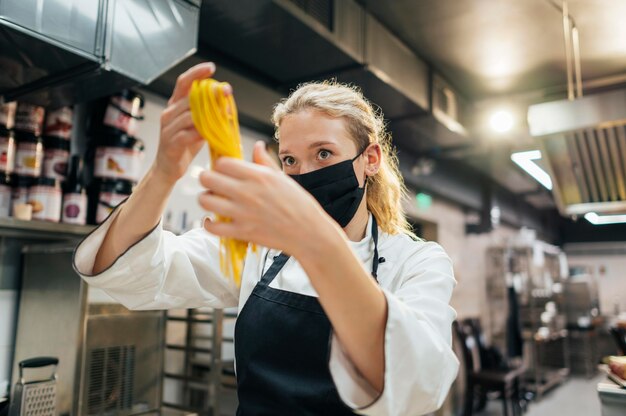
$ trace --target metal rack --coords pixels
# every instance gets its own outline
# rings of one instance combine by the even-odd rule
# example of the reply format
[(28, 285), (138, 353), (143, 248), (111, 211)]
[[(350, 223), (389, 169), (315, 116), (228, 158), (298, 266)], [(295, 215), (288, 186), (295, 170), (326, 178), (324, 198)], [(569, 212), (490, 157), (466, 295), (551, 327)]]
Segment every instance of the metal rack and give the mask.
[[(489, 249), (487, 255), (487, 294), (489, 301), (489, 326), (492, 344), (500, 349), (508, 359), (513, 357), (507, 347), (506, 312), (509, 308), (508, 287), (512, 283), (517, 289), (517, 296), (524, 343), (523, 354), (524, 364), (528, 370), (525, 375), (525, 387), (536, 392), (539, 399), (545, 391), (565, 380), (569, 373), (568, 338), (565, 319), (565, 306), (562, 292), (561, 251), (556, 247), (538, 241), (531, 243), (494, 246)], [(555, 309), (552, 313), (545, 313), (547, 309)]]
[(588, 328), (569, 328), (569, 344), (568, 348), (569, 352), (569, 358), (572, 373), (577, 374), (581, 374), (588, 378), (593, 377), (597, 371), (597, 364), (600, 360), (598, 349), (598, 329), (592, 327)]
[(201, 308), (186, 310), (182, 315), (168, 312), (166, 320), (169, 324), (178, 323), (184, 325), (184, 341), (180, 343), (165, 343), (166, 351), (182, 351), (182, 372), (178, 373), (164, 371), (163, 377), (179, 383), (182, 395), (182, 402), (176, 403), (163, 401), (163, 406), (175, 409), (194, 412), (202, 416), (219, 416), (222, 409), (220, 398), (225, 389), (235, 390), (236, 386), (233, 360), (223, 360), (223, 343), (233, 343), (233, 338), (224, 337), (224, 321), (236, 319), (236, 313), (219, 309)]

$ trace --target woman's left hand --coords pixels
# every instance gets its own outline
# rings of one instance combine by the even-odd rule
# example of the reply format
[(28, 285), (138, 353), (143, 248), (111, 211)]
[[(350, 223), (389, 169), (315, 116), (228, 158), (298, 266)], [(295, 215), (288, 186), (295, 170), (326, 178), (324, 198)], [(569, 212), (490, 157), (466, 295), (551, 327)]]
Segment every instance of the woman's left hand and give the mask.
[(300, 243), (313, 237), (312, 233), (319, 231), (324, 221), (328, 222), (332, 221), (313, 197), (293, 180), (283, 173), (265, 149), (265, 143), (258, 141), (254, 148), (253, 163), (233, 158), (222, 157), (216, 161), (213, 170), (205, 170), (200, 176), (200, 184), (208, 189), (199, 196), (199, 203), (206, 210), (231, 219), (230, 222), (205, 221), (204, 228), (215, 235), (230, 237), (295, 254)]

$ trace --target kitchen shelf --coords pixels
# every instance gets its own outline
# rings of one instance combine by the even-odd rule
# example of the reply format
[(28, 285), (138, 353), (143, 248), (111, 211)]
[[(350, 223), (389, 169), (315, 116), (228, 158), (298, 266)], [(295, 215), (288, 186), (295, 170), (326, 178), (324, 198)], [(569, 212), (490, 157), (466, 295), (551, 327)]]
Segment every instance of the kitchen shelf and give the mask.
[(11, 218), (0, 218), (0, 237), (23, 239), (48, 240), (56, 240), (79, 239), (83, 237), (93, 230), (96, 226), (88, 225), (81, 225), (65, 224), (34, 220), (28, 221)]

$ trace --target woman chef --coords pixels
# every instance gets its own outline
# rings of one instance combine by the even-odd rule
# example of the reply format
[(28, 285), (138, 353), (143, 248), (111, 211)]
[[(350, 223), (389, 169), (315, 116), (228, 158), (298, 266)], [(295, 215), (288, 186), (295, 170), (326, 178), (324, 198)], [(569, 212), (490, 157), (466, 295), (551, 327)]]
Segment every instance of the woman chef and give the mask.
[[(451, 348), (451, 324), (456, 314), (448, 304), (455, 282), (450, 259), (439, 245), (414, 239), (400, 206), (404, 187), (382, 118), (356, 89), (335, 83), (310, 83), (302, 85), (276, 106), (273, 115), (283, 172), (274, 165), (262, 142), (255, 143), (253, 163), (227, 158), (218, 159), (213, 170), (201, 173), (200, 182), (208, 190), (199, 196), (199, 204), (208, 211), (230, 217), (231, 223), (205, 221), (204, 227), (179, 236), (163, 230), (160, 219), (176, 182), (205, 143), (193, 126), (187, 95), (193, 80), (212, 76), (216, 66), (205, 62), (179, 76), (174, 92), (161, 116), (159, 149), (153, 165), (131, 196), (77, 247), (74, 267), (88, 283), (101, 288), (130, 309), (215, 308), (240, 307), (235, 330), (235, 353), (240, 415), (418, 415), (436, 410), (442, 403), (457, 372), (458, 362)], [(258, 248), (247, 252), (240, 289), (219, 271), (219, 236), (228, 236), (257, 244)]]

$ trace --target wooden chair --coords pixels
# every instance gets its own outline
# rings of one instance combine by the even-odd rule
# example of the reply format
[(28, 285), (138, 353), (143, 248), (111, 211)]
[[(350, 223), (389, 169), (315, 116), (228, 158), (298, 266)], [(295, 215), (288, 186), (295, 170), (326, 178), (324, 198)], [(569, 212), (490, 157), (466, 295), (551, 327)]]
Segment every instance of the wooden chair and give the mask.
[(520, 415), (522, 411), (519, 402), (519, 392), (520, 378), (524, 371), (524, 368), (506, 369), (481, 369), (479, 342), (473, 332), (472, 326), (465, 322), (455, 321), (453, 325), (461, 344), (466, 378), (466, 390), (464, 400), (464, 416), (472, 416), (474, 409), (474, 397), (488, 391), (498, 391), (503, 405), (504, 415), (508, 416), (510, 408), (513, 415)]

